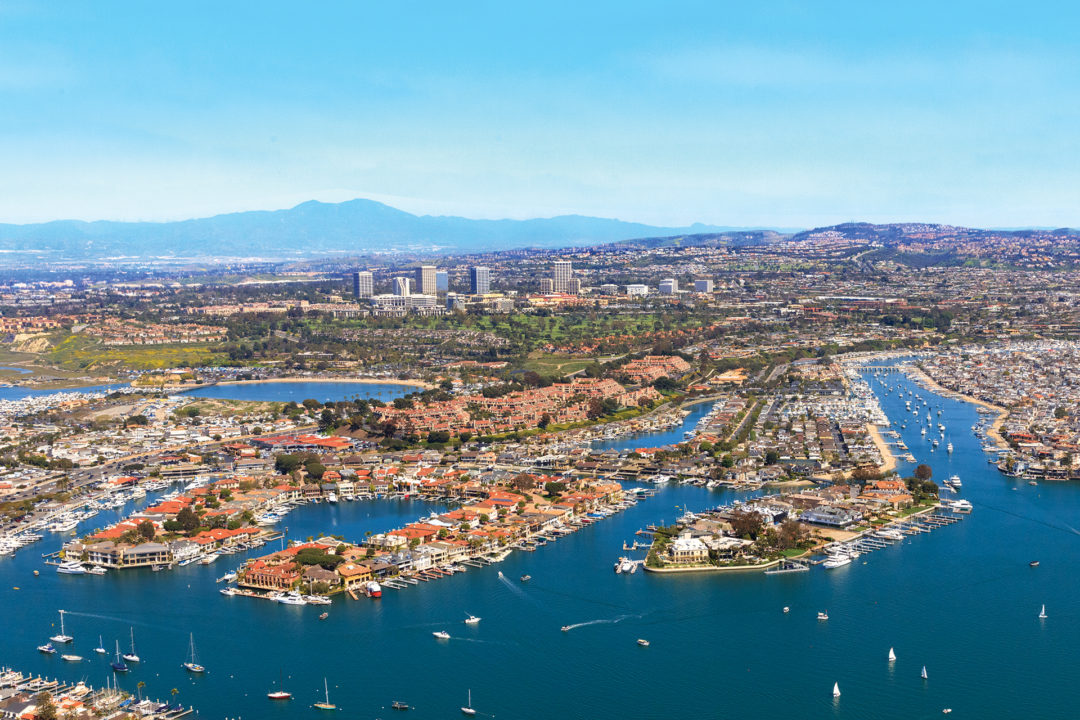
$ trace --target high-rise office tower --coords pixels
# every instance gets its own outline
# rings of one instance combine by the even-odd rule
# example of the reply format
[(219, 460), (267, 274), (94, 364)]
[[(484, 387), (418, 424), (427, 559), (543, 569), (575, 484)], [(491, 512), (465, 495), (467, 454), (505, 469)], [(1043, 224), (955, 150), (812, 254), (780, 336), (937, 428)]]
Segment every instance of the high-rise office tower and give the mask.
[(567, 284), (567, 288), (566, 293), (573, 295), (579, 295), (581, 291), (581, 282), (579, 278), (571, 278)]
[(415, 269), (415, 281), (412, 286), (418, 294), (428, 294), (432, 295), (436, 294), (436, 266), (424, 265)]
[(448, 271), (436, 271), (436, 291), (440, 293), (447, 293), (449, 289)]
[(397, 296), (408, 296), (411, 294), (410, 279), (406, 277), (398, 277), (393, 279), (393, 294)]
[(490, 272), (488, 267), (480, 266), (470, 267), (470, 292), (475, 295), (486, 294), (490, 292)]
[(571, 261), (560, 260), (554, 262), (554, 270), (553, 283), (554, 291), (564, 293), (568, 291), (569, 283), (572, 276), (572, 265)]
[(668, 278), (661, 281), (659, 285), (659, 292), (663, 295), (673, 295), (678, 294), (679, 290), (677, 280), (673, 278)]
[(554, 283), (553, 279), (549, 278), (540, 278), (540, 292), (547, 294), (554, 292)]
[(358, 299), (371, 297), (373, 294), (373, 274), (368, 271), (361, 271), (353, 273), (353, 291), (354, 297)]
[(698, 293), (710, 294), (713, 292), (714, 288), (713, 280), (709, 279), (702, 280), (695, 280), (694, 284), (695, 292)]

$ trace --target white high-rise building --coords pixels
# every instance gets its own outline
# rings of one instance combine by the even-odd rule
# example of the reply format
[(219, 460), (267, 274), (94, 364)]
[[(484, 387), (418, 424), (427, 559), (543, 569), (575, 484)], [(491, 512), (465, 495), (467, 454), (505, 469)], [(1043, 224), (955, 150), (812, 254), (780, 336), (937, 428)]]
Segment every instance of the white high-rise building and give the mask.
[(673, 278), (668, 278), (661, 281), (659, 285), (659, 292), (663, 295), (673, 295), (678, 294), (679, 290), (677, 280)]
[(627, 296), (644, 296), (648, 294), (648, 286), (643, 284), (629, 284), (625, 287)]
[(353, 291), (354, 297), (358, 299), (365, 298), (370, 298), (373, 294), (373, 274), (368, 271), (360, 271), (353, 274)]
[(554, 262), (553, 288), (555, 292), (564, 293), (568, 292), (571, 278), (573, 273), (571, 261), (561, 260)]
[(410, 278), (404, 277), (398, 277), (393, 279), (393, 294), (397, 296), (408, 297), (411, 293), (411, 283)]
[(480, 295), (490, 293), (490, 272), (488, 267), (482, 266), (475, 266), (470, 269), (470, 293), (474, 295)]
[(694, 281), (694, 289), (696, 293), (707, 294), (713, 293), (714, 289), (713, 279), (700, 279)]

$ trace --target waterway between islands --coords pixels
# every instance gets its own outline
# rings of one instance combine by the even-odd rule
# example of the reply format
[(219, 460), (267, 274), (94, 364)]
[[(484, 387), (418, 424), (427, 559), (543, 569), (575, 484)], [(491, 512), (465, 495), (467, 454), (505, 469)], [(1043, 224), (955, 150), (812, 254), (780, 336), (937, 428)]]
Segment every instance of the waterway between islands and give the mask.
[[(938, 480), (957, 472), (976, 510), (963, 521), (861, 558), (843, 569), (783, 575), (615, 575), (611, 566), (638, 528), (746, 496), (731, 491), (669, 485), (645, 502), (531, 553), (517, 552), (503, 563), (400, 591), (386, 590), (381, 601), (336, 599), (332, 607), (293, 607), (219, 594), (215, 578), (243, 560), (242, 554), (166, 572), (110, 573), (103, 577), (59, 575), (41, 564), (40, 553), (60, 547), (55, 534), (0, 561), (0, 662), (28, 671), (101, 685), (110, 676), (107, 658), (92, 653), (101, 635), (106, 647), (126, 646), (131, 625), (143, 662), (118, 680), (121, 687), (168, 699), (175, 687), (178, 701), (211, 718), (315, 718), (324, 675), (343, 718), (387, 718), (393, 699), (410, 703), (410, 718), (456, 718), (470, 688), (478, 713), (529, 720), (569, 717), (610, 718), (931, 718), (952, 707), (956, 717), (1075, 717), (1080, 615), (1075, 599), (1080, 587), (1080, 494), (1074, 485), (1031, 485), (1000, 476), (987, 462), (970, 428), (978, 421), (974, 406), (935, 396), (896, 375), (870, 381), (895, 424), (907, 418), (896, 391), (884, 396), (882, 382), (913, 388), (942, 410), (955, 453), (932, 452), (912, 422), (901, 434), (918, 459), (931, 465)], [(439, 508), (423, 501), (375, 501), (302, 506), (285, 519), (291, 539), (327, 532), (358, 540)], [(69, 611), (66, 628), (84, 662), (74, 666), (34, 650), (53, 633), (59, 607)], [(631, 447), (677, 441), (699, 416), (696, 411), (680, 429), (622, 441)], [(191, 631), (208, 674), (194, 678), (181, 669)], [(281, 671), (294, 700), (276, 705), (265, 698)], [(115, 519), (104, 513), (86, 522), (81, 532)], [(462, 624), (467, 612), (484, 618), (477, 626)], [(447, 630), (451, 640), (435, 641), (434, 630)], [(885, 658), (891, 646), (899, 658), (891, 666)], [(828, 610), (829, 622), (815, 620), (818, 610)], [(843, 695), (832, 699), (833, 682), (839, 683)], [(1045, 602), (1049, 619), (1035, 617)], [(918, 678), (924, 664), (930, 679)]]

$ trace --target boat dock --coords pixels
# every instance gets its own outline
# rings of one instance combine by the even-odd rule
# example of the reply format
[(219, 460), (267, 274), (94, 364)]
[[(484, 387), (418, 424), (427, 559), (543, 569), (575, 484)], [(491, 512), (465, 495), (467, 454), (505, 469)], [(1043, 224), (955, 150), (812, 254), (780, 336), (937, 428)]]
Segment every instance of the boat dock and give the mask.
[[(926, 512), (880, 526), (868, 529), (859, 535), (848, 540), (829, 544), (825, 547), (826, 553), (846, 553), (855, 557), (889, 547), (907, 538), (931, 532), (942, 527), (954, 524), (963, 520), (964, 515), (939, 505)], [(826, 559), (820, 558), (810, 562), (815, 565), (823, 563)]]
[(0, 691), (8, 690), (33, 696), (46, 691), (53, 699), (54, 703), (66, 698), (75, 699), (91, 711), (93, 716), (109, 720), (136, 716), (163, 720), (177, 720), (198, 714), (190, 707), (175, 705), (161, 700), (133, 695), (113, 687), (97, 689), (83, 682), (72, 684), (67, 681), (25, 674), (7, 667), (0, 667)]

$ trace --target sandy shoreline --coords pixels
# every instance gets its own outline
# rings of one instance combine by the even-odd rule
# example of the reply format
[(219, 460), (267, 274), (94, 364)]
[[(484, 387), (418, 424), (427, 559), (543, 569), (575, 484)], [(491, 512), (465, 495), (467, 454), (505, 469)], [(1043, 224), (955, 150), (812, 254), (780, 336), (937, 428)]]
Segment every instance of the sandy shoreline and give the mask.
[(1007, 409), (956, 391), (943, 387), (919, 368), (911, 365), (906, 371), (912, 378), (921, 383), (930, 390), (944, 396), (961, 400), (996, 412), (997, 416), (987, 432), (987, 436), (995, 443), (1000, 450), (1010, 450), (1009, 446), (1000, 432), (1008, 413)]
[(885, 440), (878, 426), (868, 422), (866, 428), (872, 440), (882, 457), (883, 463), (879, 467), (879, 471), (883, 473), (888, 473), (894, 471), (898, 464), (897, 458), (890, 447)]

